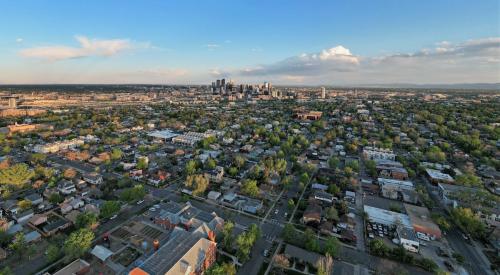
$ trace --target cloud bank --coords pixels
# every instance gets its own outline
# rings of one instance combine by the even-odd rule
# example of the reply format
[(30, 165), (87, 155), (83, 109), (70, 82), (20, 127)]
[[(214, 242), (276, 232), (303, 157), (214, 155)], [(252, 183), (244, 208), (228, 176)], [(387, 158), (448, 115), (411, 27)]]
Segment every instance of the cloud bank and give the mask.
[(24, 49), (19, 52), (22, 57), (43, 59), (50, 61), (55, 61), (95, 56), (111, 56), (119, 53), (125, 50), (133, 48), (132, 43), (127, 39), (113, 39), (107, 40), (93, 39), (83, 36), (75, 36), (75, 39), (79, 42), (79, 47), (59, 46), (61, 45), (42, 47), (37, 47)]
[(281, 61), (237, 70), (235, 74), (245, 78), (251, 78), (267, 76), (271, 76), (280, 81), (310, 84), (322, 83), (333, 84), (398, 83), (452, 83), (475, 82), (500, 82), (500, 38), (484, 38), (454, 44), (446, 41), (437, 43), (432, 49), (422, 49), (413, 53), (399, 53), (382, 56), (366, 57), (352, 54), (349, 49), (341, 45), (314, 53), (303, 54), (287, 58)]

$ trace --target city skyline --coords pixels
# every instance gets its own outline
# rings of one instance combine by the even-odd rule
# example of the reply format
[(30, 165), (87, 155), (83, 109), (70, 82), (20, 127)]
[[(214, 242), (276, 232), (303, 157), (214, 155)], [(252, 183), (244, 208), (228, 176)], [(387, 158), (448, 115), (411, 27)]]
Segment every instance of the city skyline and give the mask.
[(0, 60), (0, 84), (209, 84), (216, 78), (232, 79), (238, 83), (257, 83), (268, 81), (280, 85), (354, 85), (406, 83), (419, 84), (498, 83), (500, 72), (500, 27), (497, 1), (484, 1), (477, 3), (466, 1), (437, 1), (413, 2), (385, 1), (383, 5), (362, 0), (347, 4), (336, 1), (316, 1), (312, 3), (301, 3), (297, 1), (238, 3), (219, 1), (137, 4), (133, 3), (88, 1), (83, 4), (36, 1), (22, 1), (14, 4), (0, 0), (0, 8), (5, 11), (0, 21)]

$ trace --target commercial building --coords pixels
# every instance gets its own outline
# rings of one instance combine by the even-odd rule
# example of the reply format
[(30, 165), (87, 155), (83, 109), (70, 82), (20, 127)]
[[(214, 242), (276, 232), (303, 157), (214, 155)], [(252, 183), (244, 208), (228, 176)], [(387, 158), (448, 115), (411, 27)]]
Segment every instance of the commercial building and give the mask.
[(409, 216), (413, 229), (416, 233), (417, 237), (424, 240), (430, 240), (439, 239), (442, 237), (442, 233), (440, 229), (431, 219), (429, 210), (427, 208), (406, 204), (404, 205), (407, 215)]
[(368, 146), (363, 148), (363, 155), (365, 159), (375, 160), (378, 159), (386, 160), (390, 160), (394, 161), (396, 156), (393, 152), (392, 150), (388, 149), (373, 147)]
[(389, 226), (394, 226), (399, 224), (403, 226), (408, 228), (412, 228), (411, 222), (408, 216), (404, 214), (391, 211), (371, 206), (364, 205), (364, 210), (367, 214), (369, 221)]
[(55, 153), (59, 151), (64, 150), (73, 149), (84, 144), (84, 140), (79, 138), (75, 138), (75, 139), (57, 142), (45, 144), (41, 145), (41, 144), (36, 145), (33, 147), (33, 151), (37, 153)]
[(380, 186), (381, 195), (384, 197), (396, 200), (404, 201), (404, 202), (416, 204), (418, 201), (418, 195), (416, 192), (412, 182), (408, 181), (403, 181), (392, 179), (378, 178), (378, 182)]
[(189, 146), (193, 146), (204, 139), (207, 138), (216, 136), (216, 133), (215, 133), (211, 131), (208, 131), (204, 133), (193, 132), (189, 132), (181, 135), (178, 135), (172, 138), (172, 142)]
[(169, 141), (173, 138), (179, 135), (175, 133), (169, 129), (166, 129), (164, 130), (155, 131), (148, 133), (148, 136), (155, 138), (160, 139), (164, 141)]
[(298, 119), (303, 120), (317, 120), (321, 119), (322, 115), (322, 112), (318, 111), (300, 111), (295, 113), (295, 117)]

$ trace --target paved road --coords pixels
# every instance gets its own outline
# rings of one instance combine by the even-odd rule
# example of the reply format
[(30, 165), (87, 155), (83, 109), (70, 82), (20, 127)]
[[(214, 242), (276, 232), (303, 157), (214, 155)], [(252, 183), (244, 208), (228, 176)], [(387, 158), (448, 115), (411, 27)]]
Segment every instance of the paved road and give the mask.
[(489, 263), (485, 263), (483, 259), (477, 252), (472, 245), (465, 242), (461, 235), (462, 234), (457, 228), (453, 228), (450, 232), (448, 232), (446, 237), (449, 242), (450, 246), (457, 252), (464, 256), (465, 260), (465, 267), (469, 270), (474, 274), (478, 275), (489, 274), (494, 274), (490, 268)]

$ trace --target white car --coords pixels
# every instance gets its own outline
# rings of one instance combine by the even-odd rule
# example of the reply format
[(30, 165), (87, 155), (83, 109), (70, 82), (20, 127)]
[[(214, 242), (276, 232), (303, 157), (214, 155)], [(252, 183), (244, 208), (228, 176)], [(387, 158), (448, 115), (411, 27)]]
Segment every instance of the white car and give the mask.
[(143, 200), (139, 200), (137, 203), (137, 205), (139, 205), (143, 203), (145, 201)]
[(117, 218), (117, 215), (116, 214), (112, 216), (111, 215), (110, 220), (116, 219), (114, 218)]
[(279, 210), (277, 208), (274, 213), (276, 216), (278, 214)]

